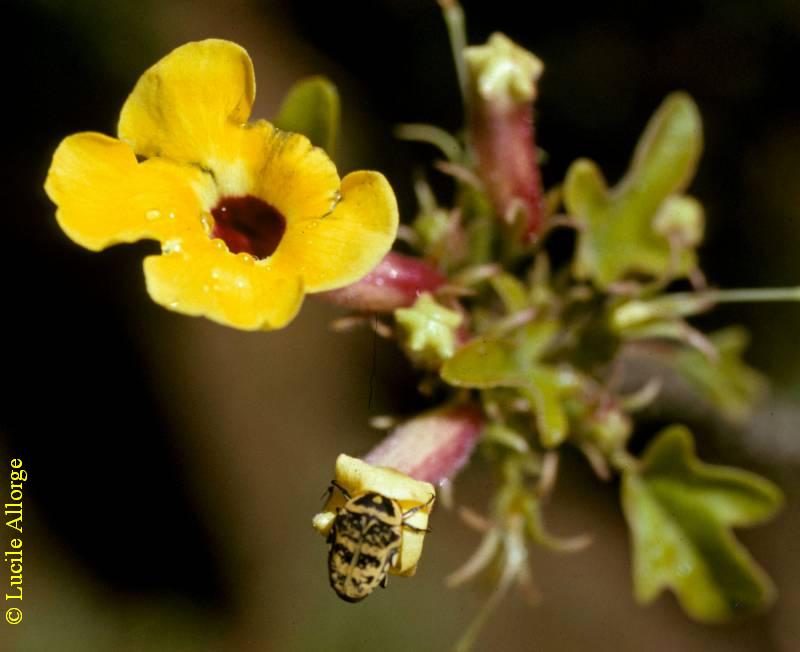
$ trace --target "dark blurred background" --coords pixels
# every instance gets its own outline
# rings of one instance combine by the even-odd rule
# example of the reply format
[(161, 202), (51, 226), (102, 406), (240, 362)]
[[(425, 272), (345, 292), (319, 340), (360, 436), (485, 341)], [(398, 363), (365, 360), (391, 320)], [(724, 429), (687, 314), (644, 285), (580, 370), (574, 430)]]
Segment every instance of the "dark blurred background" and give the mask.
[[(414, 402), (413, 377), (390, 346), (374, 345), (366, 331), (334, 336), (326, 326), (339, 312), (310, 300), (290, 329), (272, 334), (247, 334), (166, 312), (146, 298), (140, 260), (156, 248), (147, 242), (92, 254), (74, 245), (58, 230), (42, 186), (53, 150), (65, 135), (86, 129), (114, 133), (119, 109), (141, 72), (182, 42), (214, 36), (236, 40), (255, 60), (259, 95), (253, 116), (270, 118), (294, 78), (323, 72), (339, 85), (344, 100), (340, 170), (371, 168), (384, 171), (396, 189), (405, 219), (413, 217), (412, 172), (431, 161), (432, 149), (394, 142), (391, 127), (400, 122), (428, 122), (458, 130), (462, 119), (446, 33), (434, 0), (366, 0), (358, 2), (17, 0), (5, 4), (4, 100), (7, 106), (1, 322), (5, 389), (0, 397), (0, 479), (8, 477), (8, 459), (20, 457), (29, 473), (25, 496), (23, 624), (0, 624), (0, 649), (25, 651), (320, 650), (443, 650), (459, 636), (486, 595), (478, 589), (446, 590), (441, 579), (469, 555), (478, 538), (444, 510), (438, 510), (418, 578), (392, 581), (390, 589), (357, 606), (339, 602), (327, 586), (324, 543), (309, 527), (339, 452), (364, 453), (381, 435), (366, 426), (368, 416), (408, 410)], [(705, 120), (705, 153), (692, 191), (707, 207), (708, 235), (702, 254), (710, 281), (724, 287), (800, 284), (800, 105), (796, 85), (800, 46), (800, 4), (793, 0), (590, 4), (464, 1), (472, 44), (500, 30), (538, 54), (546, 64), (538, 105), (539, 144), (548, 154), (545, 183), (559, 183), (569, 163), (580, 155), (597, 159), (612, 183), (623, 173), (639, 132), (665, 94), (680, 87), (695, 96)], [(754, 335), (749, 360), (775, 380), (774, 392), (750, 427), (720, 431), (710, 424), (701, 451), (718, 461), (742, 464), (771, 476), (788, 492), (789, 506), (777, 521), (742, 536), (775, 579), (783, 595), (769, 614), (735, 626), (710, 628), (689, 623), (669, 596), (644, 609), (631, 599), (627, 540), (614, 485), (599, 485), (579, 459), (567, 456), (550, 517), (557, 532), (592, 532), (596, 545), (572, 557), (535, 552), (531, 562), (544, 602), (533, 610), (512, 594), (487, 627), (478, 650), (797, 650), (800, 646), (800, 522), (799, 305), (728, 306), (703, 324), (744, 323)], [(458, 499), (484, 510), (492, 479), (478, 461), (459, 479)]]

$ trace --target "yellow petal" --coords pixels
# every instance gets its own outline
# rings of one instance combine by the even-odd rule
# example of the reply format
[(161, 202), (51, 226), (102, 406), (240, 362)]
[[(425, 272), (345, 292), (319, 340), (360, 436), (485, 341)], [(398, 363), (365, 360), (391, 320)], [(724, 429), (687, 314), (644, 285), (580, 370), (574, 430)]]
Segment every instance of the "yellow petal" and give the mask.
[(202, 232), (200, 192), (210, 178), (198, 169), (159, 159), (151, 159), (139, 165), (130, 146), (117, 140), (98, 133), (85, 132), (65, 138), (55, 152), (45, 185), (46, 192), (58, 207), (56, 217), (64, 232), (78, 244), (96, 251), (116, 243), (151, 238), (162, 242), (189, 232)]
[(145, 258), (144, 266), (148, 292), (154, 301), (172, 310), (194, 316), (203, 316), (222, 324), (245, 330), (267, 330), (283, 327), (297, 314), (303, 299), (302, 279), (298, 276), (277, 275), (246, 254), (231, 254), (221, 240), (209, 240), (205, 235), (176, 241), (172, 247), (165, 247), (164, 255)]
[(168, 157), (179, 161), (206, 164), (209, 160), (226, 158), (226, 133), (248, 120), (255, 95), (255, 81), (252, 63), (246, 51), (235, 43), (210, 38), (204, 41), (188, 43), (171, 52), (143, 74), (123, 107), (118, 127), (119, 138), (130, 144), (138, 155)]
[(314, 218), (319, 218), (331, 212), (339, 198), (340, 180), (335, 165), (325, 151), (312, 145), (307, 136), (282, 131), (269, 125), (271, 131), (267, 137), (263, 153), (258, 162), (257, 173), (254, 178), (253, 194), (264, 200), (282, 213), (289, 224)]
[(277, 271), (294, 271), (303, 276), (306, 292), (319, 292), (338, 288), (355, 282), (368, 273), (389, 250), (395, 238), (398, 224), (398, 209), (393, 190), (384, 176), (377, 172), (359, 171), (346, 176), (341, 183), (341, 200), (330, 214), (323, 217), (296, 221), (287, 219), (287, 230), (276, 252), (268, 261), (269, 266)]
[[(423, 530), (427, 528), (428, 518), (433, 506), (433, 501), (427, 502), (436, 495), (433, 485), (412, 478), (392, 468), (371, 465), (359, 459), (342, 454), (336, 459), (335, 480), (341, 486), (353, 497), (366, 492), (374, 492), (397, 501), (404, 511), (422, 505), (426, 505), (407, 519), (405, 523)], [(390, 569), (393, 574), (410, 576), (414, 574), (421, 555), (425, 533), (403, 529), (399, 561)], [(312, 524), (322, 535), (327, 535), (335, 518), (336, 509), (344, 505), (344, 499), (339, 492), (334, 492), (323, 512), (314, 517)]]
[(305, 136), (281, 131), (266, 121), (261, 120), (239, 128), (231, 129), (226, 136), (225, 159), (216, 159), (206, 162), (212, 168), (220, 197), (253, 195), (261, 199), (280, 212), (289, 223), (322, 216), (330, 212), (338, 199), (340, 180), (334, 163), (322, 149), (313, 146)]

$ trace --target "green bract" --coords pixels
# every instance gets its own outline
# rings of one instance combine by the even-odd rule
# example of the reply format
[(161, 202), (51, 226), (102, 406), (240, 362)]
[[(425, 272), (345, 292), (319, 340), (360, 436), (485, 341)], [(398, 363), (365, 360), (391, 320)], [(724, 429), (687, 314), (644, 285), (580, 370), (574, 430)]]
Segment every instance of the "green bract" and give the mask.
[(755, 525), (773, 516), (782, 504), (781, 491), (770, 482), (754, 474), (736, 469), (702, 464), (695, 455), (692, 436), (685, 427), (673, 426), (661, 432), (646, 451), (639, 470), (629, 470), (623, 475), (622, 494), (623, 507), (632, 533), (634, 583), (637, 600), (650, 603), (664, 589), (672, 589), (688, 615), (702, 622), (721, 622), (760, 610), (774, 598), (774, 589), (771, 581), (734, 537), (730, 528)]

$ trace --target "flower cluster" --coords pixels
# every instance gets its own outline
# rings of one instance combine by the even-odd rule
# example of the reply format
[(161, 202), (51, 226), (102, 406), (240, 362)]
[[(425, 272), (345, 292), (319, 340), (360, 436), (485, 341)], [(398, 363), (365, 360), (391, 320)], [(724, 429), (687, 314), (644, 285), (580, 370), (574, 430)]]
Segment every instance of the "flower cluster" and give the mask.
[[(496, 589), (456, 649), (468, 649), (488, 614), (514, 584), (531, 593), (531, 573), (527, 563), (537, 545), (569, 553), (590, 544), (587, 536), (558, 537), (546, 528), (546, 506), (555, 485), (560, 450), (569, 446), (581, 452), (601, 480), (621, 477), (620, 503), (631, 532), (635, 597), (645, 604), (666, 590), (672, 591), (687, 614), (700, 622), (725, 622), (766, 608), (776, 595), (772, 582), (733, 535), (731, 528), (758, 524), (778, 512), (782, 492), (768, 480), (742, 470), (704, 464), (696, 457), (693, 432), (679, 423), (660, 431), (638, 458), (629, 451), (630, 439), (651, 408), (668, 399), (672, 385), (736, 422), (746, 418), (764, 390), (764, 379), (740, 359), (747, 339), (740, 328), (705, 335), (689, 320), (726, 301), (800, 300), (800, 289), (718, 291), (708, 287), (696, 253), (705, 233), (702, 203), (686, 193), (703, 148), (700, 109), (686, 93), (669, 94), (645, 128), (622, 180), (610, 187), (596, 164), (585, 158), (572, 163), (562, 184), (548, 192), (543, 189), (534, 140), (533, 107), (543, 63), (504, 35), (494, 34), (483, 46), (454, 48), (463, 84), (467, 124), (463, 141), (429, 125), (409, 125), (398, 130), (403, 138), (428, 141), (443, 152), (436, 169), (454, 178), (455, 206), (441, 206), (425, 179), (417, 180), (418, 215), (398, 233), (415, 255), (394, 263), (395, 269), (426, 264), (442, 275), (434, 284), (431, 274), (420, 275), (416, 293), (377, 270), (336, 297), (356, 310), (377, 309), (387, 316), (370, 322), (379, 334), (395, 338), (420, 373), (420, 390), (445, 402), (436, 409), (404, 422), (365, 458), (370, 463), (402, 469), (415, 478), (449, 482), (465, 460), (451, 450), (472, 451), (479, 430), (479, 447), (497, 471), (497, 489), (485, 517), (463, 506), (459, 510), (466, 522), (484, 534), (476, 553), (448, 581), (454, 587), (491, 568)], [(558, 227), (575, 230), (573, 258), (556, 268), (549, 254), (549, 235)], [(456, 2), (441, 2), (456, 45), (463, 44), (463, 17)]]

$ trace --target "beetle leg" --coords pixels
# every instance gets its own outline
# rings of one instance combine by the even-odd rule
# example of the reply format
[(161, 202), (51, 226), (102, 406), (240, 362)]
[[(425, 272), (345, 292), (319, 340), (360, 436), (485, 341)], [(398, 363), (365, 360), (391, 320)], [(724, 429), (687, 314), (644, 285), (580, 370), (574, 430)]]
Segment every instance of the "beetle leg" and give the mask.
[(384, 577), (381, 582), (381, 586), (385, 588), (387, 584), (388, 580), (388, 574), (389, 568), (396, 568), (399, 560), (399, 551), (395, 550), (392, 555), (386, 569), (387, 576)]
[(326, 502), (330, 499), (333, 492), (334, 487), (338, 489), (348, 501), (352, 498), (349, 494), (350, 493), (335, 480), (332, 480), (331, 483), (322, 496), (323, 501)]
[(408, 517), (417, 512), (429, 506), (433, 501), (435, 496), (433, 494), (426, 503), (418, 505), (404, 512), (402, 516), (404, 520)]
[(341, 485), (335, 480), (331, 480), (331, 487), (334, 487), (338, 489), (348, 501), (352, 499), (348, 491)]
[(416, 533), (428, 533), (432, 532), (432, 528), (420, 528), (404, 523), (403, 522), (402, 527)]

